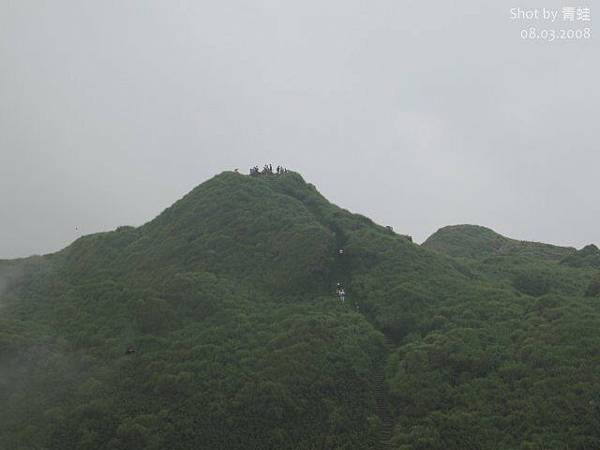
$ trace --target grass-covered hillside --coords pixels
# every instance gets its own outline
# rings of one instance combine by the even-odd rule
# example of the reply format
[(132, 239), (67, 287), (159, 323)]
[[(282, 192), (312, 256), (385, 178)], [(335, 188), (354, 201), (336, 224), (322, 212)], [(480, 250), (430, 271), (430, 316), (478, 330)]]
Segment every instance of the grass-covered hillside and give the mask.
[[(464, 226), (443, 228), (421, 246), (361, 216), (332, 205), (297, 173), (251, 177), (227, 171), (203, 183), (147, 224), (83, 237), (59, 253), (0, 263), (0, 449), (226, 449), (500, 449), (600, 449), (600, 269), (597, 248), (573, 249), (510, 240), (482, 227)], [(343, 305), (336, 296), (336, 283), (342, 283), (348, 296)]]
[(484, 257), (504, 255), (509, 256), (525, 256), (553, 260), (558, 260), (575, 253), (575, 249), (562, 247), (536, 242), (519, 241), (505, 237), (488, 228), (474, 225), (456, 225), (442, 228), (428, 238), (423, 246), (455, 257), (462, 257), (478, 259)]

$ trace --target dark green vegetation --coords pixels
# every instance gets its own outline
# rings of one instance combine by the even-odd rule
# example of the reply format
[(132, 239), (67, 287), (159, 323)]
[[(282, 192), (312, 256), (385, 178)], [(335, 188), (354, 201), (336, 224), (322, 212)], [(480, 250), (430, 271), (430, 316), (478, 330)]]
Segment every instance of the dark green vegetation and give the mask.
[[(514, 241), (481, 227), (463, 226), (443, 228), (420, 247), (366, 218), (333, 206), (295, 172), (277, 177), (249, 177), (226, 172), (204, 183), (146, 225), (83, 237), (58, 254), (0, 263), (0, 449), (376, 449), (392, 421), (391, 449), (596, 449), (600, 447), (600, 293), (598, 250), (591, 246), (581, 250)], [(334, 296), (336, 281), (342, 281), (349, 296), (343, 306)], [(383, 414), (381, 372), (385, 373), (387, 409)], [(137, 351), (125, 354), (129, 344)], [(386, 419), (384, 434), (380, 416)]]

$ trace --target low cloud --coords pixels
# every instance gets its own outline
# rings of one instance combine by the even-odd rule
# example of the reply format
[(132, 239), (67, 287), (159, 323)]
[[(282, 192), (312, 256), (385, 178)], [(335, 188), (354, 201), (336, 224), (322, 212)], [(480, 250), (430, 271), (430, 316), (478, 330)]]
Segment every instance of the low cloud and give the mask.
[(5, 294), (7, 293), (22, 280), (24, 274), (24, 270), (21, 265), (12, 263), (8, 264), (5, 263), (4, 266), (0, 261), (0, 302), (2, 301)]

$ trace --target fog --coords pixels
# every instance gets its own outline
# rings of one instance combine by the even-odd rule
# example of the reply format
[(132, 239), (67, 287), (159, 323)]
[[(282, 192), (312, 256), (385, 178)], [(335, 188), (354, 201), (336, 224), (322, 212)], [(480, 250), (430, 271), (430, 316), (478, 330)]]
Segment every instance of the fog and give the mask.
[(9, 292), (9, 290), (22, 280), (24, 275), (25, 271), (23, 266), (19, 264), (10, 264), (12, 265), (3, 264), (0, 260), (0, 308), (3, 304), (3, 298), (5, 294)]
[[(144, 223), (201, 182), (222, 171), (271, 162), (298, 171), (332, 201), (421, 241), (441, 226), (459, 223), (482, 224), (511, 237), (580, 247), (591, 242), (600, 243), (598, 118), (600, 113), (598, 40), (547, 41), (521, 39), (520, 32), (534, 22), (511, 20), (511, 8), (560, 8), (567, 5), (554, 1), (491, 2), (311, 0), (301, 2), (251, 1), (80, 1), (0, 0), (0, 259), (57, 251), (83, 234)], [(593, 28), (591, 21), (555, 24), (535, 23), (541, 28)]]

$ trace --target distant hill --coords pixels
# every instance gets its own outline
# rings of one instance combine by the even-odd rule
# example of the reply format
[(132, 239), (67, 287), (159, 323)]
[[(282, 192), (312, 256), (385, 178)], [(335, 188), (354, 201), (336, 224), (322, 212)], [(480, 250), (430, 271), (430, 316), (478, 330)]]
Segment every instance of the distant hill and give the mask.
[(432, 235), (423, 243), (424, 247), (456, 257), (481, 258), (500, 255), (519, 256), (528, 256), (558, 260), (574, 253), (576, 249), (534, 242), (520, 241), (507, 238), (485, 227), (473, 225), (456, 225), (442, 228)]
[[(390, 448), (406, 450), (525, 449), (600, 448), (600, 357), (597, 248), (575, 249), (512, 240), (480, 226), (444, 227), (420, 246), (367, 218), (333, 205), (298, 174), (248, 176), (226, 171), (203, 183), (142, 227), (125, 227), (80, 238), (59, 253), (0, 263), (0, 449), (154, 449), (159, 450), (218, 449), (361, 449)], [(339, 282), (346, 292), (343, 304), (336, 293)]]

